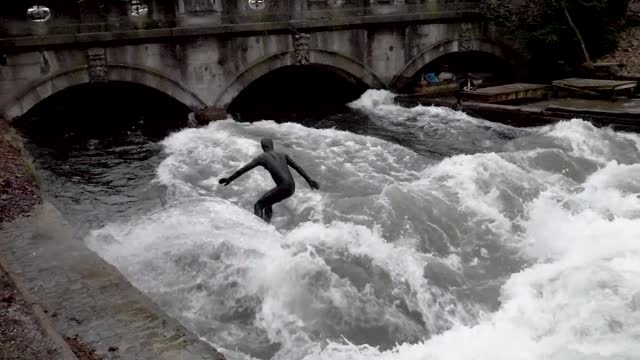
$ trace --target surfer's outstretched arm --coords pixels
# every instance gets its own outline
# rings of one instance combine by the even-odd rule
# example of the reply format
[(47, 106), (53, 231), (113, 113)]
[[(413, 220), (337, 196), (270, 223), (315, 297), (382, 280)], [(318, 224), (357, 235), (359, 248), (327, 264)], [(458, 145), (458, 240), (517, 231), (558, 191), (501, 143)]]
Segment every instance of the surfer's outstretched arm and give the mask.
[(219, 184), (222, 184), (226, 186), (239, 177), (245, 173), (262, 164), (262, 154), (254, 159), (246, 165), (238, 170), (228, 178), (223, 178), (219, 180)]
[(319, 184), (314, 180), (309, 177), (306, 173), (291, 157), (287, 155), (286, 158), (287, 160), (287, 164), (299, 173), (307, 182), (312, 189), (319, 189)]

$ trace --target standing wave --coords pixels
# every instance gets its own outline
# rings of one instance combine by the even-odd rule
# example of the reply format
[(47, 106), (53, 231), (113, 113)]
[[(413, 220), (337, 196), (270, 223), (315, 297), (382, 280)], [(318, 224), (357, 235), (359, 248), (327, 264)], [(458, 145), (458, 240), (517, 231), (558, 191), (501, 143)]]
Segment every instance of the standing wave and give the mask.
[[(480, 127), (512, 134), (495, 150), (430, 159), (401, 146), (378, 139), (330, 129), (311, 129), (295, 124), (278, 124), (268, 121), (244, 124), (227, 120), (173, 134), (162, 142), (168, 156), (157, 169), (157, 185), (165, 189), (165, 205), (147, 214), (93, 231), (86, 239), (89, 246), (114, 265), (164, 309), (203, 338), (223, 349), (229, 359), (577, 359), (634, 359), (640, 349), (640, 136), (596, 128), (580, 119), (525, 131), (487, 124), (454, 113), (456, 124), (465, 131)], [(321, 183), (321, 191), (312, 191), (301, 184), (293, 197), (275, 207), (273, 225), (266, 225), (249, 211), (259, 195), (272, 185), (266, 171), (250, 172), (227, 187), (217, 186), (217, 179), (245, 163), (258, 153), (260, 137), (270, 137)], [(364, 101), (363, 111), (376, 112), (385, 107), (379, 121), (393, 123), (393, 115), (406, 110), (383, 101)], [(425, 114), (423, 121), (437, 121)]]

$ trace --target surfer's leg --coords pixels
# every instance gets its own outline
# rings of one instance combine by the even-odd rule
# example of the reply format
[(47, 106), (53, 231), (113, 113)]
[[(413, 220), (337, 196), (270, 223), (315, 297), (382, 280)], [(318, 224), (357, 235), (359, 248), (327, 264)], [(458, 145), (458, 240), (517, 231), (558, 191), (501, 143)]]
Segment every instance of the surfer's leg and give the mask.
[(264, 215), (263, 219), (268, 223), (270, 223), (273, 213), (273, 211), (272, 206), (269, 205), (264, 208)]
[(262, 218), (265, 222), (269, 223), (273, 214), (272, 205), (285, 199), (289, 197), (293, 194), (293, 188), (282, 186), (273, 189), (263, 195), (256, 203), (254, 207), (254, 211), (256, 215)]
[(259, 217), (263, 219), (264, 221), (263, 213), (263, 209), (260, 203), (259, 202), (256, 202), (255, 206), (254, 204), (254, 214)]
[(272, 213), (271, 206), (269, 200), (278, 189), (277, 187), (267, 192), (255, 203), (254, 208), (254, 214), (262, 219), (269, 224), (271, 216), (267, 216), (266, 211), (268, 207), (270, 211), (271, 210), (269, 215), (273, 214)]
[(254, 207), (254, 214), (262, 219), (266, 222), (268, 222), (266, 216), (266, 210), (264, 206), (264, 205), (259, 202), (257, 202)]

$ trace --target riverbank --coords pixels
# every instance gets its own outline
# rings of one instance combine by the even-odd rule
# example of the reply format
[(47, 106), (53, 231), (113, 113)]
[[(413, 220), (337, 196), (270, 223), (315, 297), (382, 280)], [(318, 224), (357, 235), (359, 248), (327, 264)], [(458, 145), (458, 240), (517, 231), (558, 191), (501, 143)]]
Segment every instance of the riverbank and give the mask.
[[(23, 358), (44, 359), (63, 359), (63, 354), (42, 326), (31, 305), (25, 298), (0, 261), (0, 359), (19, 359)], [(0, 175), (0, 227), (5, 223), (30, 212), (41, 200), (35, 179), (32, 166), (24, 150), (22, 139), (17, 132), (0, 118)]]
[(160, 359), (217, 360), (224, 359), (223, 355), (188, 331), (179, 323), (167, 315), (134, 287), (115, 269), (86, 247), (83, 241), (74, 236), (74, 231), (54, 206), (41, 200), (38, 177), (30, 158), (24, 148), (21, 136), (7, 122), (0, 122), (0, 233), (0, 359), (40, 359), (86, 360), (131, 358), (140, 359)]
[(621, 78), (636, 79), (640, 79), (640, 26), (627, 28), (620, 36), (619, 46), (617, 50), (599, 59), (598, 62), (605, 63), (623, 63), (624, 65), (619, 75)]
[(37, 177), (33, 164), (24, 149), (22, 137), (7, 122), (0, 118), (0, 170), (0, 213), (0, 223), (9, 222), (22, 215), (29, 213), (33, 207), (41, 202), (41, 198), (38, 190)]

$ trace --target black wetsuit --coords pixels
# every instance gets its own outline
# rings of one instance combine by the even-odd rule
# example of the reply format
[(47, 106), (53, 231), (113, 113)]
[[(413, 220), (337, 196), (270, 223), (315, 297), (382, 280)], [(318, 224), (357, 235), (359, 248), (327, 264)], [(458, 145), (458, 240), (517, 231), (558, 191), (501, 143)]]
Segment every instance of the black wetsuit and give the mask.
[(264, 194), (256, 203), (254, 207), (254, 213), (268, 223), (270, 222), (272, 215), (272, 205), (289, 197), (295, 192), (295, 182), (291, 173), (288, 168), (290, 166), (298, 172), (308, 183), (311, 188), (315, 189), (319, 188), (318, 183), (310, 178), (287, 154), (273, 151), (273, 143), (271, 139), (262, 139), (261, 143), (264, 153), (258, 156), (249, 163), (237, 171), (228, 178), (222, 178), (218, 183), (227, 185), (245, 173), (258, 166), (264, 167), (270, 174), (277, 186)]

